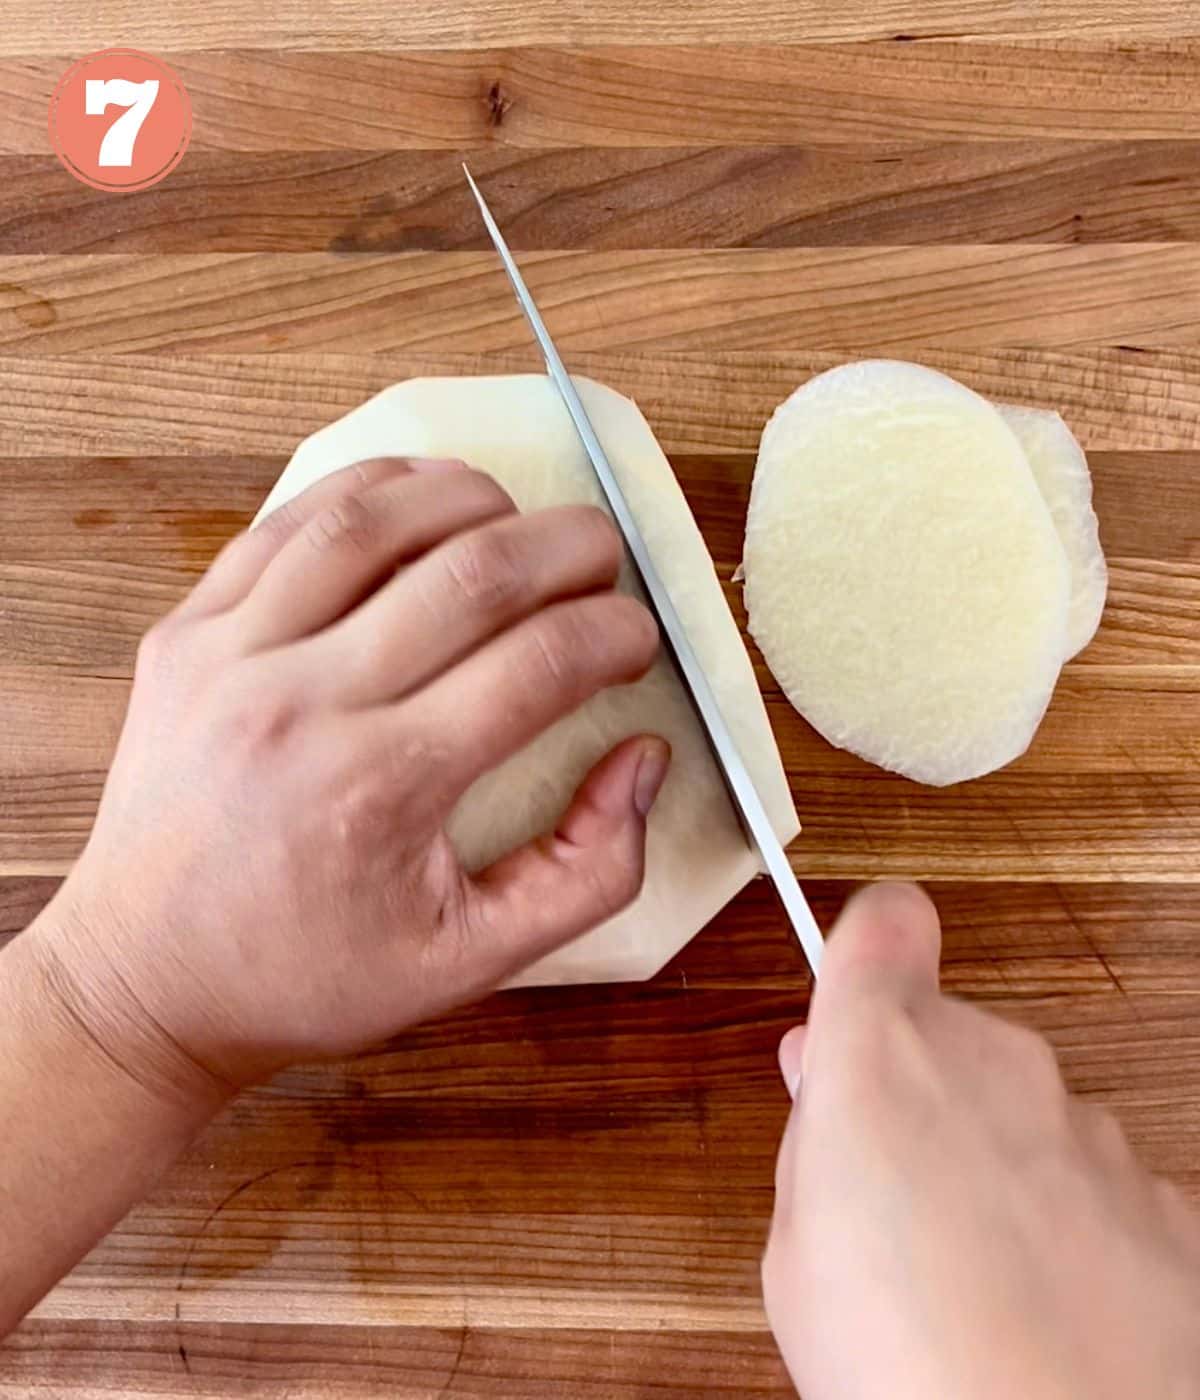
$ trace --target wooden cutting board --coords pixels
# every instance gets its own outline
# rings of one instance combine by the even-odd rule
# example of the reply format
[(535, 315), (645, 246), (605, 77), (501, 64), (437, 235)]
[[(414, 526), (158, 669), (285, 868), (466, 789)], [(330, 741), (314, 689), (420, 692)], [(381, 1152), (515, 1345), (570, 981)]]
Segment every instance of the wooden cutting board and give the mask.
[[(1089, 447), (1112, 578), (1110, 606), (1097, 642), (1067, 670), (1033, 750), (1008, 770), (952, 791), (926, 791), (828, 749), (760, 674), (806, 828), (793, 856), (826, 920), (855, 881), (886, 874), (928, 879), (946, 920), (946, 984), (1047, 1032), (1076, 1091), (1116, 1108), (1146, 1161), (1200, 1196), (1200, 14), (1192, 0), (925, 0), (736, 0), (590, 3), (247, 0), (149, 10), (128, 0), (7, 1), (0, 40), (0, 930), (18, 931), (40, 908), (85, 838), (124, 703), (136, 638), (249, 517), (300, 436), (406, 374), (537, 368), (524, 325), (480, 230), (457, 166), (470, 157), (571, 365), (637, 397), (672, 457), (725, 580), (736, 564), (757, 433), (774, 404), (813, 370), (862, 353), (917, 357), (998, 398), (1060, 408)], [(356, 1063), (294, 1071), (240, 1100), (0, 1351), (0, 1396), (504, 1397), (783, 1396), (791, 1393), (760, 1314), (756, 1276), (786, 1100), (772, 1064), (778, 1035), (806, 1012), (805, 969), (765, 890), (752, 889), (651, 985), (508, 995), (418, 1030)], [(45, 103), (71, 57), (120, 41), (162, 54), (192, 92), (196, 138), (175, 174), (141, 195), (101, 195), (70, 180), (48, 151)]]

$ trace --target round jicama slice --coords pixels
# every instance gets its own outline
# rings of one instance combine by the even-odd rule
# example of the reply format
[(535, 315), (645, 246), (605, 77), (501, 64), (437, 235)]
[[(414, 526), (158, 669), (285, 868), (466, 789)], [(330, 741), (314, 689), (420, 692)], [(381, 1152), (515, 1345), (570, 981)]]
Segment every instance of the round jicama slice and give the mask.
[(972, 778), (1008, 763), (1025, 750), (1047, 706), (1066, 650), (1069, 574), (1065, 553), (1018, 440), (993, 406), (968, 388), (935, 371), (902, 362), (864, 360), (817, 375), (782, 404), (764, 430), (751, 495), (744, 562), (750, 628), (787, 697), (828, 741), (921, 782), (940, 786)]
[(1092, 482), (1085, 452), (1058, 412), (1001, 404), (997, 408), (1019, 440), (1062, 543), (1070, 567), (1071, 583), (1065, 661), (1078, 654), (1091, 640), (1099, 625), (1107, 594), (1107, 568), (1099, 537), (1098, 519), (1092, 505)]

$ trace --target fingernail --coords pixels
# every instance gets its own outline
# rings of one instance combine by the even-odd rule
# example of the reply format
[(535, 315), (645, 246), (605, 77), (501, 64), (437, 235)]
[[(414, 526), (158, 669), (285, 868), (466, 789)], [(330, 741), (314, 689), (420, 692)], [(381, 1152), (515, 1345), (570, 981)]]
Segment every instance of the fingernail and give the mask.
[(634, 788), (634, 804), (640, 815), (644, 817), (649, 813), (656, 799), (666, 775), (670, 760), (670, 749), (668, 744), (659, 738), (645, 745), (636, 773)]
[(794, 1101), (800, 1090), (802, 1079), (802, 1074), (799, 1067), (784, 1069), (783, 1074), (785, 1085), (790, 1098)]
[(410, 469), (415, 472), (427, 472), (432, 473), (452, 471), (465, 469), (467, 464), (460, 459), (434, 458), (418, 458), (407, 459)]

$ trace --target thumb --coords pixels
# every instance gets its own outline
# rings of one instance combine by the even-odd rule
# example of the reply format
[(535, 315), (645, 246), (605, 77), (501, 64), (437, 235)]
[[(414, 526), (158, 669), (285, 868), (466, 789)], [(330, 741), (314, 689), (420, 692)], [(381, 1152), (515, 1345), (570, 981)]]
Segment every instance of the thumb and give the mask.
[(555, 830), (534, 839), (476, 875), (469, 890), (468, 926), (482, 931), (487, 946), (473, 949), (472, 956), (488, 963), (498, 981), (542, 955), (584, 933), (626, 907), (637, 896), (643, 880), (646, 818), (666, 777), (671, 749), (661, 737), (641, 736), (618, 745), (590, 770)]
[(813, 1016), (827, 1015), (846, 999), (875, 994), (907, 1005), (938, 992), (941, 935), (937, 912), (930, 898), (917, 885), (887, 882), (869, 885), (851, 897), (832, 932), (813, 1004)]

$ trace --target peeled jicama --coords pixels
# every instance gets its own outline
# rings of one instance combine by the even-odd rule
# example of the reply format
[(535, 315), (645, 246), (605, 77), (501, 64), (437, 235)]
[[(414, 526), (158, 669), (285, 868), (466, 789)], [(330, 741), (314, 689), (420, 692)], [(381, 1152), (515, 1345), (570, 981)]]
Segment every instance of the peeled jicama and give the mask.
[(752, 491), (744, 560), (749, 625), (771, 670), (794, 705), (832, 743), (926, 784), (943, 785), (972, 778), (1008, 763), (1025, 750), (1046, 708), (1068, 646), (1069, 568), (1055, 525), (1015, 433), (990, 403), (949, 377), (914, 364), (866, 360), (833, 369), (807, 382), (778, 409), (763, 433)]
[[(639, 979), (655, 973), (759, 871), (698, 723), (672, 666), (662, 657), (640, 682), (602, 692), (474, 785), (451, 817), (449, 832), (465, 862), (475, 868), (553, 825), (585, 772), (608, 748), (634, 732), (664, 734), (674, 749), (671, 770), (649, 820), (645, 884), (634, 905), (584, 937), (541, 960), (518, 980), (526, 984)], [(497, 477), (522, 509), (601, 500), (594, 474), (556, 390), (546, 376), (412, 380), (393, 387), (302, 442), (262, 508), (264, 514), (336, 468), (379, 455), (460, 457)], [(633, 402), (595, 382), (577, 378), (576, 384), (782, 842), (797, 834), (798, 821), (749, 658), (723, 596), (713, 565), (678, 483), (648, 425)], [(637, 591), (628, 569), (621, 586)]]
[(1099, 625), (1107, 593), (1107, 568), (1099, 538), (1098, 521), (1092, 506), (1092, 482), (1084, 450), (1060, 415), (1052, 411), (1001, 404), (996, 407), (1019, 440), (1062, 543), (1070, 567), (1071, 583), (1065, 661), (1078, 654), (1091, 640)]

